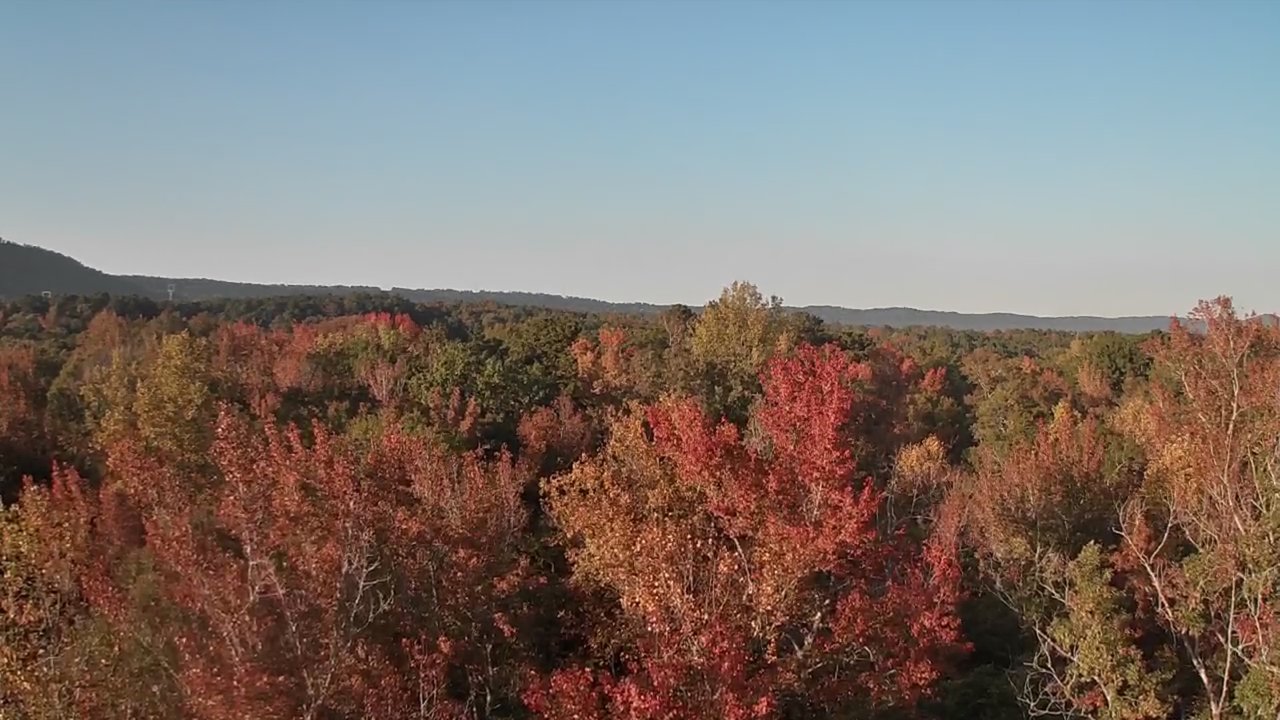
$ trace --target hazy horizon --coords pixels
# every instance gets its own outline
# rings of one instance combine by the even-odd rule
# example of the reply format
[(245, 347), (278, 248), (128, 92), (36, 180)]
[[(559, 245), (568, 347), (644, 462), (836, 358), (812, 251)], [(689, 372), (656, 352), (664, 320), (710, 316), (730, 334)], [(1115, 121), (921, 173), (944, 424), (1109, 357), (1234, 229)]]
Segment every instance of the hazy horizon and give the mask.
[(1272, 274), (1280, 262), (1280, 42), (1280, 3), (767, 3), (757, 2), (138, 3), (11, 3), (0, 6), (0, 80), (8, 104), (0, 124), (0, 237), (56, 250), (106, 272), (272, 283), (543, 292), (621, 302), (701, 303), (734, 279), (748, 279), (791, 304), (1107, 317), (1183, 313), (1199, 299), (1230, 293), (1242, 309), (1280, 310)]

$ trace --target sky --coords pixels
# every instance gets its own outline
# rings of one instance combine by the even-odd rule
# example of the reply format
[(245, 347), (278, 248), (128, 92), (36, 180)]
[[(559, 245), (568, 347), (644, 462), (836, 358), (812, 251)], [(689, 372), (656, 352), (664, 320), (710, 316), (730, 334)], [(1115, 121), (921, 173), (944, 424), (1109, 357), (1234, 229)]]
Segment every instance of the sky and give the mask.
[(736, 278), (795, 304), (1112, 315), (1182, 313), (1200, 299), (1228, 293), (1245, 309), (1280, 311), (1280, 2), (923, 1), (765, 2), (716, 0), (551, 2), (301, 1), (10, 0), (0, 3), (0, 238), (52, 248), (108, 272), (278, 282), (536, 291), (623, 301), (702, 303)]

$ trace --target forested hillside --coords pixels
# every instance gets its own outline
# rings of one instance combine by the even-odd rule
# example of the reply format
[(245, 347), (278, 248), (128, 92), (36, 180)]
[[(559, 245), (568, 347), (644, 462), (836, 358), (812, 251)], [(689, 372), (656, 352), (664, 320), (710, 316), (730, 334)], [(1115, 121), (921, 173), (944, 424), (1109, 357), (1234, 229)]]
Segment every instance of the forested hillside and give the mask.
[(428, 305), (380, 294), (164, 303), (138, 298), (30, 297), (0, 307), (0, 634), (0, 718), (546, 718), (551, 719), (1274, 718), (1280, 710), (1280, 580), (1274, 559), (1280, 555), (1280, 329), (1236, 313), (1227, 299), (1203, 304), (1192, 314), (1200, 329), (1136, 335), (831, 328), (737, 283), (702, 310), (603, 316), (486, 304)]
[[(90, 269), (62, 255), (36, 247), (0, 242), (0, 298), (13, 298), (49, 291), (60, 294), (88, 295), (105, 292), (117, 295), (140, 295), (155, 300), (166, 300), (172, 286), (175, 300), (182, 302), (276, 298), (286, 296), (350, 295), (354, 293), (385, 294), (381, 288), (365, 286), (335, 286), (258, 284), (196, 278), (171, 278), (134, 275), (112, 276)], [(902, 327), (933, 326), (982, 331), (1032, 329), (1093, 332), (1102, 331), (1144, 333), (1165, 328), (1170, 318), (1159, 316), (1107, 317), (1041, 317), (1008, 313), (972, 314), (900, 308), (854, 309), (830, 306), (801, 306), (789, 310), (810, 314), (830, 324), (872, 327)], [(486, 302), (572, 312), (604, 314), (659, 314), (668, 306), (637, 302), (625, 303), (529, 292), (394, 288), (384, 292), (418, 303), (475, 303)]]
[(0, 240), (0, 298), (14, 299), (27, 295), (38, 295), (44, 292), (85, 295), (103, 293), (122, 295), (144, 294), (143, 288), (125, 279), (109, 275), (85, 266), (72, 258), (44, 249)]

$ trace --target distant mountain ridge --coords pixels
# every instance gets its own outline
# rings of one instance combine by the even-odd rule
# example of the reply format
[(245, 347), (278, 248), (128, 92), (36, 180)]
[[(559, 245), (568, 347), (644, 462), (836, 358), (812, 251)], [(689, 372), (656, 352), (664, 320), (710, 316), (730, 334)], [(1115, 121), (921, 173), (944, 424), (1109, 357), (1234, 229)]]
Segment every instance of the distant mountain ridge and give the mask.
[(1136, 334), (1168, 329), (1172, 316), (1126, 316), (1118, 317), (1074, 316), (1046, 317), (1008, 313), (961, 313), (949, 311), (924, 310), (903, 307), (887, 308), (857, 309), (829, 306), (804, 306), (795, 309), (812, 314), (829, 323), (856, 326), (888, 326), (892, 327), (933, 326), (962, 330), (988, 331), (993, 330), (1026, 329), (1069, 331), (1108, 331)]
[[(429, 303), (486, 302), (599, 314), (653, 314), (669, 306), (646, 303), (618, 303), (586, 298), (514, 291), (478, 291), (394, 288), (389, 291), (370, 286), (339, 286), (260, 284), (193, 278), (174, 278), (107, 274), (54, 251), (0, 240), (0, 299), (43, 293), (89, 295), (103, 293), (115, 295), (140, 295), (159, 300), (167, 299), (169, 285), (175, 286), (175, 299), (187, 301), (258, 298), (294, 295), (339, 295), (389, 292), (415, 302)], [(859, 309), (820, 305), (787, 308), (809, 313), (831, 324), (855, 326), (933, 326), (980, 331), (1026, 329), (1144, 333), (1168, 328), (1170, 316), (1095, 317), (1091, 316), (1045, 317), (1008, 313), (965, 313), (925, 310), (904, 307)]]

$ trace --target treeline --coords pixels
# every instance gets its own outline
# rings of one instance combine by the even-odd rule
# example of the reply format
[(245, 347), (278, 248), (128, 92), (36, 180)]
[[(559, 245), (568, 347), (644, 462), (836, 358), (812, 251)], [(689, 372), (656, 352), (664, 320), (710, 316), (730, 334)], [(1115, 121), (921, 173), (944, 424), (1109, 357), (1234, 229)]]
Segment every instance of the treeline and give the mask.
[(0, 545), (0, 718), (554, 718), (1094, 718), (1275, 717), (1280, 713), (1280, 502), (1280, 329), (1237, 314), (1226, 299), (1201, 305), (1188, 328), (1148, 335), (832, 328), (738, 283), (697, 313), (677, 306), (658, 315), (608, 317), (488, 305), (420, 305), (381, 295), (174, 304), (127, 298), (28, 298), (0, 306)]
[[(361, 297), (360, 304), (379, 304), (390, 296), (421, 305), (494, 304), (598, 315), (655, 315), (670, 307), (638, 302), (614, 302), (578, 297), (526, 292), (394, 288), (388, 291), (368, 286), (323, 286), (247, 283), (197, 278), (173, 278), (132, 275), (109, 275), (60, 254), (34, 246), (0, 241), (0, 301), (48, 292), (63, 296), (107, 293), (122, 298), (139, 295), (153, 301), (175, 300), (189, 308), (210, 300), (226, 308), (228, 302), (263, 300), (279, 307), (287, 296), (300, 296), (299, 306), (315, 305), (316, 298)], [(1165, 329), (1170, 318), (1164, 316), (1098, 317), (1042, 317), (1004, 313), (961, 313), (899, 308), (854, 309), (830, 306), (806, 306), (787, 310), (815, 316), (830, 324), (862, 326), (936, 326), (987, 332), (1026, 328), (1072, 332), (1101, 332), (1146, 333)]]

